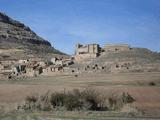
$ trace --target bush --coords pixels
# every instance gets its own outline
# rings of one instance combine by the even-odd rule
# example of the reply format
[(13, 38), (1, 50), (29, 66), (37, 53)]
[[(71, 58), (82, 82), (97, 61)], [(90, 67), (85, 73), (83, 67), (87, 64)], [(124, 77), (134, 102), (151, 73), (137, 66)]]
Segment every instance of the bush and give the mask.
[(135, 100), (130, 94), (126, 93), (123, 92), (122, 97), (123, 103), (125, 104), (134, 102)]
[(31, 103), (36, 103), (38, 101), (38, 97), (34, 95), (30, 95), (32, 96), (27, 96), (25, 99), (26, 102)]
[(67, 110), (71, 111), (76, 110), (80, 110), (82, 108), (83, 104), (79, 98), (80, 97), (76, 97), (78, 96), (72, 94), (68, 94), (65, 99), (64, 105)]
[(98, 110), (99, 109), (98, 106), (98, 98), (97, 100), (98, 96), (98, 93), (91, 89), (86, 89), (86, 90), (82, 92), (82, 96), (84, 104), (84, 107), (88, 110)]
[(59, 107), (64, 106), (64, 102), (66, 97), (66, 94), (64, 93), (53, 93), (51, 96), (51, 101), (50, 99), (51, 104), (54, 108), (57, 107)]
[(110, 97), (109, 98), (108, 100), (109, 104), (109, 108), (112, 110), (118, 110), (123, 107), (123, 105), (134, 102), (135, 100), (132, 96), (127, 93), (126, 93), (122, 92), (124, 93), (117, 95), (119, 94), (115, 94)]
[(156, 83), (154, 82), (149, 82), (149, 86), (156, 86)]
[[(124, 104), (131, 103), (134, 101), (135, 101), (134, 98), (127, 93), (124, 93), (120, 95), (114, 94), (108, 98), (107, 96), (92, 89), (87, 89), (83, 91), (79, 91), (78, 89), (74, 89), (73, 91), (65, 92), (53, 92), (55, 93), (48, 92), (45, 94), (39, 97), (35, 96), (27, 96), (25, 100), (26, 100), (26, 104), (22, 107), (26, 110), (30, 109), (31, 110), (44, 110), (42, 111), (58, 110), (64, 108), (67, 110), (71, 111), (76, 110), (82, 110), (101, 111), (105, 111), (109, 109), (114, 110), (116, 110), (122, 107)], [(108, 102), (110, 104), (107, 104), (107, 100)]]
[(51, 110), (52, 109), (50, 99), (51, 101), (51, 94), (49, 90), (46, 94), (40, 96), (40, 100), (38, 101), (40, 108), (40, 110), (47, 111)]
[(39, 108), (38, 107), (37, 103), (38, 99), (39, 99), (37, 95), (30, 95), (32, 96), (27, 96), (25, 99), (25, 104), (22, 106), (20, 107), (19, 105), (17, 109), (21, 109), (19, 108), (26, 110), (31, 110)]

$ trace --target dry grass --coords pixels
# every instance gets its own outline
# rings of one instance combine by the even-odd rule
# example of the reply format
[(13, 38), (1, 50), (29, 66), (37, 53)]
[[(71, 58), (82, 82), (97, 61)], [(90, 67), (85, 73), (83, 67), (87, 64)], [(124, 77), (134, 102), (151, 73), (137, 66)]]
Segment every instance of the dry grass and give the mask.
[[(123, 92), (128, 93), (136, 99), (136, 103), (135, 101), (132, 105), (149, 113), (155, 114), (160, 112), (160, 102), (159, 104), (160, 98), (160, 89), (158, 85), (158, 83), (160, 79), (160, 74), (158, 73), (139, 73), (129, 74), (125, 73), (127, 74), (97, 74), (83, 75), (79, 75), (76, 79), (74, 76), (70, 75), (53, 76), (49, 77), (40, 77), (29, 79), (25, 79), (17, 81), (1, 81), (0, 88), (0, 101), (1, 105), (13, 104), (17, 104), (18, 101), (18, 103), (23, 102), (26, 96), (30, 96), (34, 93), (38, 93), (39, 95), (44, 94), (49, 90), (54, 91), (64, 91), (64, 89), (67, 91), (75, 89), (78, 89), (83, 90), (89, 86), (97, 90), (101, 91), (101, 93), (105, 95), (111, 93), (118, 92), (116, 91), (123, 93)], [(148, 83), (153, 81), (156, 82), (156, 86), (149, 86)]]

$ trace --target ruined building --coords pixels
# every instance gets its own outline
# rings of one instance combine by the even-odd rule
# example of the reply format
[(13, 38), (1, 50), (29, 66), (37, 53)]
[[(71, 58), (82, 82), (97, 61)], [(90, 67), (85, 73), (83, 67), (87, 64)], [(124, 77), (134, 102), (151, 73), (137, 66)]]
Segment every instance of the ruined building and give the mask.
[(125, 44), (119, 44), (113, 45), (107, 44), (104, 49), (106, 50), (104, 51), (124, 51), (132, 49), (131, 48), (129, 45)]
[(75, 55), (76, 53), (75, 58), (76, 61), (81, 61), (85, 59), (91, 58), (95, 58), (98, 57), (98, 56), (100, 52), (100, 46), (97, 44), (89, 44), (85, 45), (78, 44), (76, 45), (76, 49), (75, 53), (76, 51)]

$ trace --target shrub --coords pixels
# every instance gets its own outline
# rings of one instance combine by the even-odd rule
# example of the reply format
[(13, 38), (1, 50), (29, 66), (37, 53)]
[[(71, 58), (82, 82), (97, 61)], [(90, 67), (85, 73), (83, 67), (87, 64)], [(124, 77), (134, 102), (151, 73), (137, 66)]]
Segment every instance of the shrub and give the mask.
[(111, 96), (108, 100), (109, 102), (109, 108), (113, 110), (115, 110), (117, 107), (117, 99), (116, 99), (112, 97)]
[(80, 100), (78, 96), (72, 94), (68, 94), (65, 99), (64, 105), (66, 109), (70, 111), (75, 110), (80, 110), (82, 108), (83, 104)]
[(32, 96), (27, 96), (25, 99), (26, 102), (31, 103), (36, 103), (38, 101), (38, 97), (34, 95), (30, 95)]
[(123, 105), (134, 102), (135, 100), (132, 96), (127, 93), (123, 92), (122, 94), (114, 94), (110, 97), (109, 98), (108, 100), (109, 104), (109, 108), (112, 110), (117, 110), (123, 107)]
[(135, 100), (130, 94), (126, 93), (123, 92), (122, 97), (123, 103), (125, 104), (134, 102)]
[(84, 104), (84, 107), (89, 110), (98, 110), (98, 100), (97, 99), (98, 95), (94, 90), (90, 89), (87, 89), (82, 92), (82, 96)]
[(64, 93), (53, 93), (51, 96), (51, 101), (50, 99), (51, 105), (55, 108), (56, 107), (60, 107), (64, 106), (64, 102), (66, 97), (66, 94)]
[(51, 94), (49, 90), (46, 94), (40, 96), (40, 100), (38, 101), (40, 106), (40, 110), (47, 111), (51, 110), (52, 109), (50, 99), (51, 101)]
[(32, 110), (37, 109), (39, 105), (37, 103), (38, 99), (39, 99), (37, 95), (30, 95), (32, 96), (27, 96), (25, 99), (25, 104), (24, 105), (20, 107), (18, 105), (18, 109), (23, 108), (21, 109), (28, 110)]
[[(112, 110), (116, 110), (121, 108), (124, 104), (131, 103), (136, 100), (133, 97), (127, 93), (117, 94), (113, 94), (109, 97), (98, 92), (93, 89), (86, 89), (83, 91), (77, 90), (79, 89), (74, 89), (73, 91), (65, 92), (53, 92), (55, 93), (48, 92), (45, 94), (39, 97), (33, 95), (31, 96), (27, 96), (25, 100), (27, 102), (25, 102), (26, 104), (21, 108), (24, 108), (26, 110), (38, 110), (49, 111), (53, 109), (59, 110), (60, 109), (65, 108), (65, 109), (70, 111), (77, 110), (83, 110), (100, 111), (104, 111), (109, 109)], [(107, 104), (107, 100), (108, 102), (110, 104)]]
[(156, 83), (154, 82), (149, 82), (149, 86), (156, 86)]
[(78, 77), (78, 75), (73, 75), (76, 77)]

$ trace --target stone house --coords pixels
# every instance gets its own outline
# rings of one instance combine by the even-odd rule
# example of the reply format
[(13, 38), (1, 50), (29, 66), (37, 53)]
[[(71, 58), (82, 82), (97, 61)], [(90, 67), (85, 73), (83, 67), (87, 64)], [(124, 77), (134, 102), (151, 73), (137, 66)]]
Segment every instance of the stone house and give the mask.
[(71, 58), (64, 58), (63, 61), (63, 66), (67, 67), (73, 64), (74, 64), (74, 60), (71, 56)]
[(50, 71), (53, 72), (62, 72), (63, 70), (63, 66), (59, 65), (53, 65), (49, 66)]
[(12, 67), (12, 71), (13, 75), (19, 76), (17, 75), (26, 73), (26, 67), (27, 65), (23, 63), (24, 64), (17, 64)]
[(26, 75), (29, 76), (34, 76), (34, 68), (35, 70), (34, 66), (27, 66), (26, 69)]
[(26, 68), (26, 76), (35, 76), (39, 75), (43, 73), (43, 69), (42, 66), (34, 65), (28, 65)]
[(10, 79), (11, 77), (12, 72), (0, 72), (0, 78), (5, 78)]
[(64, 63), (62, 59), (63, 58), (59, 58), (56, 57), (52, 58), (51, 59), (51, 63), (53, 63), (53, 65), (62, 65), (63, 67), (63, 63)]
[(41, 61), (36, 64), (39, 64), (39, 66), (45, 67), (47, 64), (43, 61)]
[(2, 70), (0, 71), (5, 72), (12, 72), (12, 70), (11, 66), (7, 65), (4, 65)]
[(39, 75), (43, 73), (43, 68), (40, 66), (39, 66), (34, 69), (34, 73), (35, 75)]
[(22, 64), (23, 63), (29, 63), (29, 60), (27, 59), (23, 60), (19, 60), (18, 63)]
[(44, 68), (43, 69), (43, 74), (46, 75), (50, 75), (58, 73), (64, 72), (63, 66), (59, 65), (51, 65), (49, 66), (48, 66)]
[(51, 59), (52, 64), (55, 65), (64, 66), (62, 67), (67, 66), (74, 64), (73, 63), (73, 58), (59, 58), (55, 57)]

